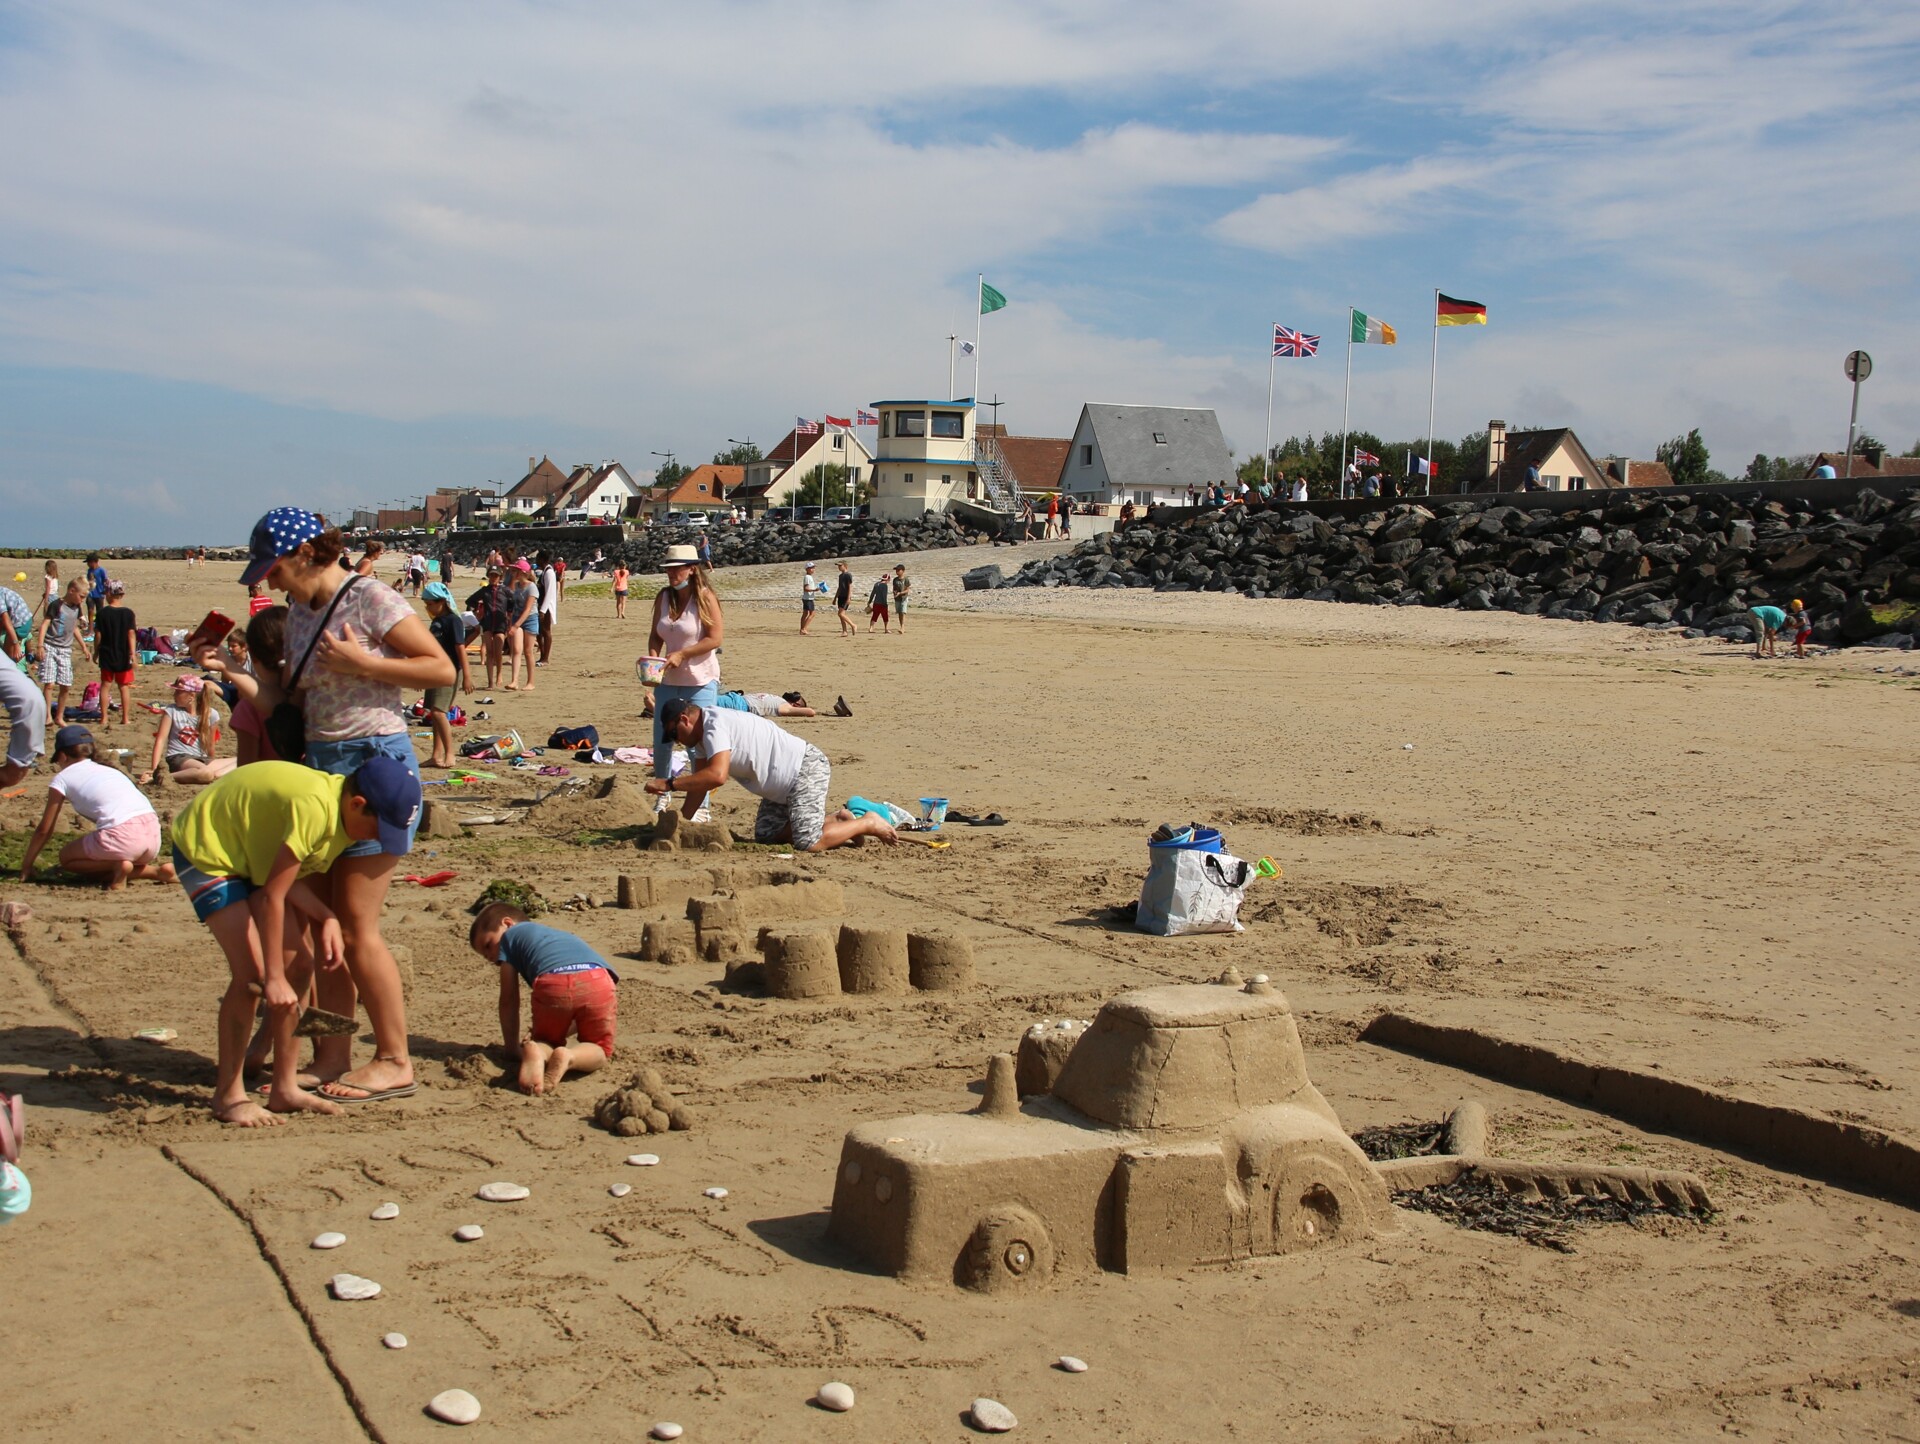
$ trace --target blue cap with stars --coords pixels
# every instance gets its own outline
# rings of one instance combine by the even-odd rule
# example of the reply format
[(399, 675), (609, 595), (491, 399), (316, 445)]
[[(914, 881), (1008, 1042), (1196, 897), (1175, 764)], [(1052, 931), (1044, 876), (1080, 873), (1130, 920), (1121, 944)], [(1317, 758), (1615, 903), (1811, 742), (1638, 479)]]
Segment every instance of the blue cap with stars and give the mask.
[(240, 579), (242, 585), (250, 586), (264, 580), (277, 560), (294, 552), (304, 543), (322, 534), (326, 529), (326, 523), (314, 513), (295, 507), (279, 507), (268, 512), (255, 524), (250, 541), (250, 560)]

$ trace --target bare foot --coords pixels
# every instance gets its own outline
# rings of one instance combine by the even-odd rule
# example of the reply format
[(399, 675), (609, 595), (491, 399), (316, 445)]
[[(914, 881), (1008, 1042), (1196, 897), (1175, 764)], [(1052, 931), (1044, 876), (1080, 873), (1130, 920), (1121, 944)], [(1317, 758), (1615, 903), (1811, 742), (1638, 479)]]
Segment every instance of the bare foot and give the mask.
[(517, 684), (505, 684), (503, 690), (514, 691), (520, 690)]
[(545, 1090), (557, 1089), (565, 1075), (570, 1064), (570, 1059), (566, 1048), (560, 1047), (553, 1049), (545, 1064), (542, 1081)]
[(545, 1065), (548, 1059), (542, 1052), (541, 1046), (528, 1039), (521, 1045), (521, 1062), (517, 1082), (519, 1090), (531, 1096), (538, 1096), (545, 1090)]
[(105, 890), (111, 892), (123, 890), (134, 870), (134, 864), (130, 861), (122, 859), (118, 864), (115, 870), (105, 875)]
[(309, 1111), (322, 1114), (339, 1114), (344, 1111), (341, 1106), (319, 1095), (296, 1088), (290, 1094), (269, 1090), (267, 1109), (277, 1115), (303, 1111)]
[(258, 1104), (249, 1099), (237, 1103), (216, 1107), (212, 1110), (217, 1120), (225, 1125), (252, 1128), (280, 1125), (284, 1120), (271, 1114)]

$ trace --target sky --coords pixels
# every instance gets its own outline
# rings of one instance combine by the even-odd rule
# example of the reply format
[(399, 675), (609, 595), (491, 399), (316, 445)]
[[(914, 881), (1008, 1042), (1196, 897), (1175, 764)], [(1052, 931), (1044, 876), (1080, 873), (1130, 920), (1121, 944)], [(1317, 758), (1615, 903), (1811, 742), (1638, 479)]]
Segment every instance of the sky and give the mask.
[(238, 543), (260, 511), (288, 501), (332, 512), (520, 477), (528, 459), (701, 462), (738, 437), (770, 448), (794, 422), (888, 398), (948, 395), (949, 333), (973, 334), (978, 272), (1010, 302), (981, 323), (980, 390), (1015, 434), (1068, 435), (1085, 401), (1213, 406), (1237, 456), (1265, 440), (1271, 325), (1321, 335), (1320, 355), (1274, 367), (1273, 436), (1341, 427), (1348, 306), (1387, 319), (1401, 343), (1352, 348), (1351, 424), (1395, 440), (1427, 429), (1434, 289), (1487, 305), (1489, 325), (1439, 332), (1435, 431), (1453, 438), (1487, 423), (1574, 426), (1592, 453), (1650, 457), (1660, 441), (1699, 426), (1718, 467), (1738, 476), (1752, 455), (1843, 448), (1851, 393), (1841, 362), (1857, 346), (1877, 363), (1861, 397), (1862, 426), (1902, 451), (1919, 437), (1920, 6), (1498, 0), (1103, 5), (1067, 0), (619, 4), (601, 0), (256, 3), (0, 2), (0, 531), (22, 544)]

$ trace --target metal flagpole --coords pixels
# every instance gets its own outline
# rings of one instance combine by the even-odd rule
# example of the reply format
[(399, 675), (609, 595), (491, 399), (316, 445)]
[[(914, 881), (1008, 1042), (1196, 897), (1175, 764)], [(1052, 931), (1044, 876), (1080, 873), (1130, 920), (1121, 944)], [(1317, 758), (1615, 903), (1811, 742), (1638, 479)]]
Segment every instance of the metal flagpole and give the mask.
[(974, 368), (973, 399), (977, 406), (979, 398), (979, 380), (981, 329), (981, 322), (983, 314), (984, 284), (984, 272), (977, 275), (976, 314), (976, 339), (974, 353)]
[(1343, 402), (1343, 420), (1342, 424), (1340, 469), (1337, 484), (1337, 496), (1345, 498), (1347, 464), (1346, 451), (1349, 426), (1350, 408), (1353, 308), (1349, 306), (1349, 321), (1347, 329), (1346, 358), (1346, 381)]
[(953, 395), (955, 376), (955, 357), (957, 334), (950, 330), (949, 341), (949, 400), (954, 400)]
[(1277, 350), (1273, 335), (1270, 334), (1269, 388), (1267, 402), (1266, 441), (1263, 453), (1263, 475), (1262, 484), (1264, 489), (1270, 479), (1271, 467), (1272, 407), (1273, 401), (1275, 362)]
[(1429, 469), (1427, 476), (1427, 486), (1430, 491), (1434, 427), (1435, 399), (1437, 392), (1437, 365), (1438, 301), (1440, 293), (1435, 287), (1433, 306), (1433, 327), (1432, 358), (1430, 366), (1430, 402), (1426, 457)]

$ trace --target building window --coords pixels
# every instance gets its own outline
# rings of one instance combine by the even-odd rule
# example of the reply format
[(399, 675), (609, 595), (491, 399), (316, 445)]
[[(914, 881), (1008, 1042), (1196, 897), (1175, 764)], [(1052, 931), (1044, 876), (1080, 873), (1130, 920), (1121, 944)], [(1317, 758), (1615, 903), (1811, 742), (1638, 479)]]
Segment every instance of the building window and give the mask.
[(926, 412), (917, 411), (901, 411), (896, 413), (895, 434), (901, 437), (922, 437), (926, 435)]
[(969, 500), (977, 500), (978, 494), (978, 487), (977, 478), (970, 475), (967, 482), (967, 496)]
[(839, 450), (844, 450), (844, 443), (845, 439), (844, 434), (836, 431), (832, 436), (832, 449)]
[(1556, 491), (1561, 490), (1561, 478), (1556, 475), (1543, 475), (1541, 481), (1545, 489)]
[(1587, 480), (1583, 477), (1575, 477), (1570, 479), (1569, 490), (1587, 490)]
[(881, 418), (880, 437), (884, 439), (891, 436), (892, 412), (881, 412)]
[(1090, 444), (1081, 445), (1080, 452), (1080, 463), (1083, 467), (1092, 465), (1092, 457), (1093, 449)]
[(1163, 446), (1167, 444), (1166, 434), (1155, 431), (1152, 435), (1153, 444)]
[(904, 473), (902, 479), (903, 487), (911, 487), (913, 483), (913, 473)]
[(959, 439), (964, 437), (964, 413), (954, 412), (934, 411), (932, 419), (932, 435), (938, 438)]
[(950, 488), (952, 484), (952, 479), (950, 474), (942, 474), (941, 480), (942, 486)]

